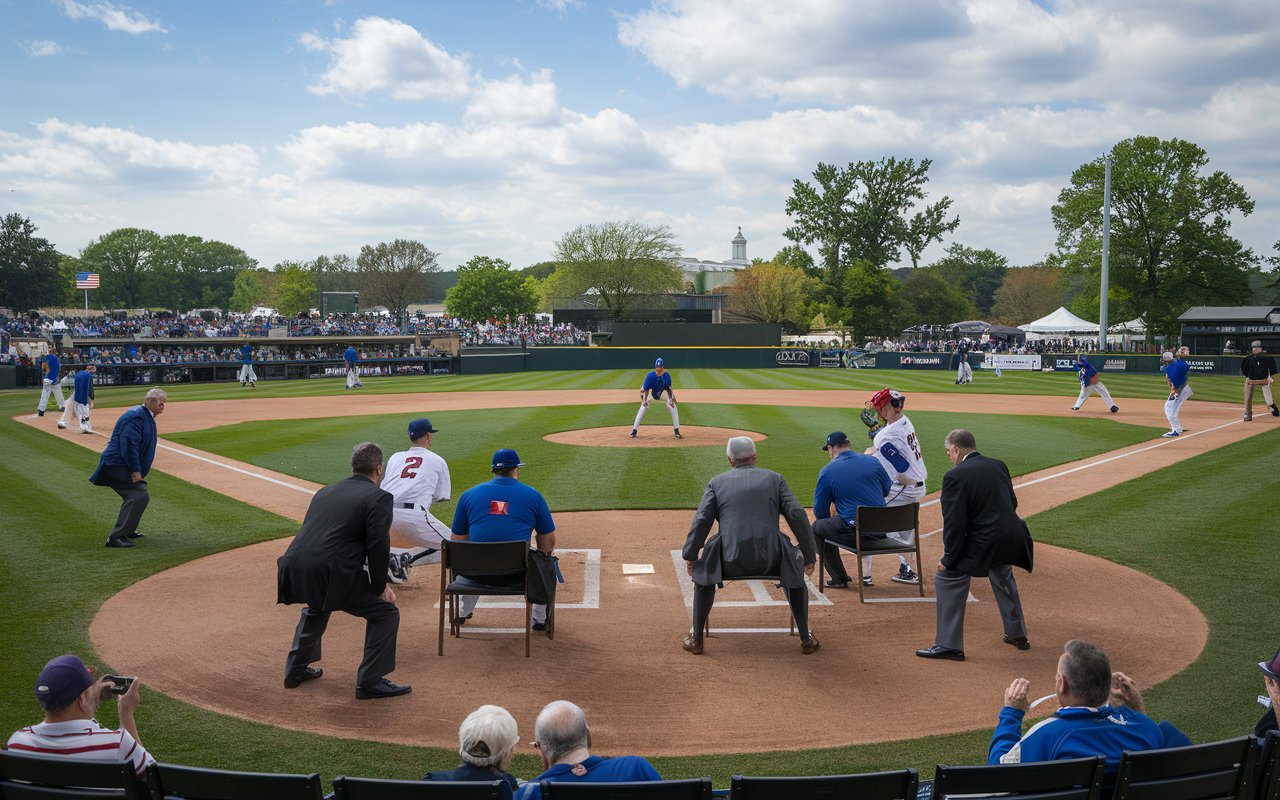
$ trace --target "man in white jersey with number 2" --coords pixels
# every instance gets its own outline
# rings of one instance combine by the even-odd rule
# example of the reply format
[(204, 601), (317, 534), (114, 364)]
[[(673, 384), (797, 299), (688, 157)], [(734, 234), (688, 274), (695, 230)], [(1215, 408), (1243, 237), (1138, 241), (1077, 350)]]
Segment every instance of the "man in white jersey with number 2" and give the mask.
[(390, 532), (393, 537), (414, 542), (416, 546), (411, 548), (392, 548), (388, 566), (389, 581), (398, 584), (407, 580), (409, 568), (415, 561), (438, 562), (441, 540), (452, 536), (449, 527), (430, 513), (431, 503), (450, 500), (451, 492), (449, 469), (444, 459), (431, 450), (435, 429), (428, 418), (419, 418), (409, 422), (408, 431), (411, 446), (408, 450), (395, 453), (387, 461), (380, 488), (393, 495), (393, 519)]
[[(894, 486), (885, 499), (886, 506), (898, 506), (920, 501), (925, 494), (926, 469), (912, 422), (904, 415), (905, 396), (899, 392), (886, 388), (875, 393), (867, 403), (862, 416), (863, 422), (869, 425), (874, 444), (865, 453), (875, 456), (887, 473)], [(897, 582), (915, 585), (919, 583), (919, 575), (912, 570), (904, 556), (899, 554), (900, 563), (899, 572), (891, 579)], [(904, 531), (888, 535), (910, 545), (912, 533)], [(864, 576), (871, 576), (871, 555), (864, 558)]]

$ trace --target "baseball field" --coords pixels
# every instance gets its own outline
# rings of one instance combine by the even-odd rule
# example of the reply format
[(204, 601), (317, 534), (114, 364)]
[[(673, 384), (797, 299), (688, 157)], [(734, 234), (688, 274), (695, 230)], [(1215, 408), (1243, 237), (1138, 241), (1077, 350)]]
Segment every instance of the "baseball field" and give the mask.
[[(344, 392), (340, 380), (170, 388), (141, 546), (122, 552), (101, 547), (119, 506), (114, 494), (87, 482), (105, 438), (55, 430), (56, 414), (34, 418), (35, 392), (0, 392), (0, 496), (4, 497), (0, 727), (15, 729), (38, 719), (31, 686), (43, 662), (73, 651), (102, 669), (138, 675), (145, 687), (138, 723), (145, 745), (162, 761), (221, 768), (409, 778), (457, 764), (450, 741), (463, 714), (485, 701), (508, 706), (530, 739), (535, 712), (549, 699), (572, 698), (586, 708), (600, 753), (648, 755), (666, 778), (710, 776), (723, 788), (731, 774), (822, 774), (914, 766), (927, 778), (936, 763), (981, 763), (1004, 686), (1017, 675), (1031, 679), (1035, 696), (1052, 693), (1053, 664), (1065, 638), (1095, 639), (1144, 688), (1150, 714), (1173, 721), (1197, 742), (1250, 731), (1260, 711), (1257, 666), (1280, 645), (1276, 607), (1279, 418), (1240, 421), (1239, 380), (1215, 376), (1194, 377), (1195, 397), (1182, 411), (1187, 436), (1163, 441), (1161, 376), (1106, 376), (1122, 412), (1109, 415), (1097, 397), (1071, 412), (1078, 385), (1071, 374), (978, 374), (973, 385), (954, 387), (949, 373), (815, 370), (679, 370), (674, 373), (686, 441), (673, 442), (665, 408), (651, 408), (639, 440), (627, 440), (641, 374), (617, 371), (371, 379), (358, 392)], [(957, 426), (973, 430), (981, 451), (1008, 462), (1037, 547), (1037, 570), (1020, 580), (1033, 648), (1024, 654), (1002, 645), (988, 587), (975, 581), (964, 664), (926, 662), (911, 653), (933, 639), (933, 606), (888, 579), (895, 565), (878, 558), (872, 604), (840, 590), (812, 596), (811, 619), (824, 649), (803, 657), (777, 600), (738, 584), (721, 593), (706, 654), (696, 659), (678, 649), (689, 620), (671, 550), (678, 550), (706, 480), (726, 467), (722, 446), (729, 430), (759, 437), (760, 465), (781, 472), (806, 506), (825, 457), (819, 446), (832, 429), (863, 437), (856, 413), (870, 393), (887, 384), (905, 393), (930, 472), (922, 518), (926, 578), (941, 547), (936, 492), (947, 467), (941, 437)], [(485, 624), (435, 655), (437, 567), (419, 567), (399, 592), (403, 617), (396, 679), (415, 685), (409, 698), (358, 704), (351, 696), (359, 627), (335, 623), (326, 638), (325, 679), (286, 694), (279, 680), (297, 609), (274, 605), (274, 564), (316, 487), (345, 476), (351, 445), (372, 439), (389, 453), (406, 445), (405, 424), (426, 415), (440, 431), (434, 448), (450, 465), (455, 496), (488, 477), (488, 456), (499, 447), (515, 447), (527, 465), (520, 478), (545, 494), (556, 519), (566, 572), (555, 641), (537, 639), (529, 661), (512, 629), (521, 612), (481, 606)], [(94, 424), (105, 435), (116, 413), (141, 400), (143, 389), (100, 389)], [(528, 778), (540, 771), (532, 749), (522, 747), (511, 772)], [(652, 566), (642, 578), (623, 576), (623, 563)], [(432, 511), (447, 523), (454, 507), (448, 502)]]

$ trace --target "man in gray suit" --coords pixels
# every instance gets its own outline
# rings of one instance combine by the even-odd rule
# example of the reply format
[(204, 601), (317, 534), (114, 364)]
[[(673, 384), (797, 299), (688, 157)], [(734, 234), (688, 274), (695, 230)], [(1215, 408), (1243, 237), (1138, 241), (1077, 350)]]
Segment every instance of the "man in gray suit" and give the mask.
[[(816, 557), (815, 543), (808, 517), (780, 474), (756, 467), (757, 454), (754, 441), (746, 436), (729, 439), (726, 454), (732, 468), (710, 480), (694, 517), (682, 552), (686, 567), (694, 582), (693, 627), (682, 648), (695, 655), (703, 653), (703, 636), (717, 587), (726, 578), (752, 575), (777, 576), (785, 589), (805, 655), (814, 652), (820, 645), (807, 626), (808, 595), (804, 576), (812, 574)], [(784, 516), (799, 545), (798, 549), (779, 529), (779, 515)], [(708, 543), (707, 538), (713, 524), (718, 521), (718, 535)]]
[(1004, 642), (1021, 650), (1029, 649), (1026, 628), (1012, 566), (1032, 571), (1033, 545), (1026, 523), (1016, 514), (1017, 500), (1008, 469), (1004, 462), (979, 455), (972, 432), (955, 429), (944, 438), (948, 456), (955, 467), (944, 475), (941, 497), (944, 551), (935, 575), (937, 625), (934, 646), (915, 651), (922, 658), (964, 661), (963, 622), (972, 577), (988, 577), (1004, 626)]

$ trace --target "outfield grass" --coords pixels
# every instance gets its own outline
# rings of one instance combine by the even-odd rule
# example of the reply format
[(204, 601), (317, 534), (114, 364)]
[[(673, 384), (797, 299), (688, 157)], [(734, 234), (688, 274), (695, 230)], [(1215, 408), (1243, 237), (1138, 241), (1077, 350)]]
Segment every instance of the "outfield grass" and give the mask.
[[(1275, 518), (1280, 508), (1276, 463), (1280, 430), (1276, 430), (1036, 516), (1030, 525), (1039, 541), (1080, 549), (1147, 572), (1182, 591), (1206, 614), (1211, 631), (1205, 652), (1188, 670), (1146, 693), (1152, 714), (1172, 719), (1199, 742), (1250, 731), (1261, 710), (1252, 700), (1262, 689), (1255, 663), (1271, 656), (1280, 640), (1280, 625), (1272, 615), (1280, 596)], [(0, 392), (0, 472), (7, 535), (0, 536), (0, 599), (6, 611), (0, 630), (0, 732), (32, 723), (40, 716), (30, 690), (40, 666), (51, 656), (73, 650), (93, 660), (86, 627), (105, 598), (147, 575), (210, 553), (294, 533), (296, 524), (162, 474), (151, 475), (152, 500), (143, 529), (160, 533), (132, 552), (105, 551), (100, 545), (119, 507), (114, 494), (86, 483), (96, 459), (91, 452), (8, 419), (33, 408), (34, 392)], [(145, 689), (138, 722), (146, 745), (163, 760), (210, 767), (412, 778), (457, 763), (453, 752), (339, 739), (281, 730), (201, 710)], [(927, 776), (935, 763), (979, 763), (985, 755), (989, 730), (867, 746), (778, 753), (653, 759), (667, 778), (711, 775), (722, 788), (731, 774), (814, 774), (914, 766)], [(579, 377), (630, 388), (640, 380), (636, 373), (543, 375), (370, 380), (366, 391), (574, 388)], [(807, 370), (801, 375), (832, 382), (827, 388), (875, 389), (887, 382), (909, 391), (948, 390), (939, 373)], [(804, 496), (803, 479), (821, 463), (811, 429), (800, 436), (778, 436), (767, 452)], [(470, 427), (483, 429), (482, 412), (452, 412), (439, 440), (459, 486), (479, 477), (461, 448)], [(778, 370), (722, 372), (691, 370), (677, 373), (678, 387), (733, 382), (737, 388), (770, 388)], [(1008, 451), (998, 453), (1014, 466), (1037, 459), (1051, 431), (1011, 440)], [(337, 382), (260, 384), (258, 395), (339, 393)], [(1199, 396), (1235, 401), (1239, 382), (1225, 378), (1193, 378)], [(1026, 375), (1036, 394), (1075, 395), (1071, 375)], [(173, 400), (239, 396), (239, 386), (173, 387)], [(1013, 418), (982, 420), (967, 415), (965, 423), (992, 444)], [(952, 426), (941, 415), (912, 414), (925, 440)], [(1150, 398), (1153, 376), (1107, 376), (1107, 383), (1119, 394), (1127, 381)], [(530, 482), (568, 498), (547, 465), (531, 470)], [(388, 443), (403, 436), (403, 420), (369, 419)], [(100, 391), (103, 405), (137, 403), (139, 389)], [(235, 426), (216, 432), (223, 448), (248, 447)], [(539, 771), (533, 755), (519, 755), (512, 772), (530, 778)], [(697, 406), (689, 414), (727, 415), (749, 413), (741, 407)], [(705, 481), (700, 452), (682, 466), (691, 481)], [(954, 391), (995, 391), (996, 381), (979, 372), (975, 385)], [(849, 412), (813, 409), (814, 419), (828, 421)], [(822, 715), (822, 723), (835, 726), (852, 708)], [(593, 410), (616, 423), (617, 407)], [(491, 449), (486, 440), (468, 446), (479, 454)], [(104, 724), (115, 724), (109, 703), (101, 716)], [(288, 458), (265, 447), (258, 458)], [(316, 442), (315, 458), (328, 458), (324, 444)], [(992, 722), (1001, 699), (992, 696)], [(943, 469), (931, 462), (932, 482)], [(296, 440), (283, 449), (309, 446)], [(1029, 675), (1038, 684), (1052, 677)], [(1007, 374), (997, 388), (1013, 384)]]
[[(1004, 372), (1003, 377), (977, 370), (973, 384), (954, 386), (954, 372), (942, 371), (814, 369), (681, 369), (676, 365), (672, 371), (677, 397), (680, 389), (793, 390), (850, 390), (870, 393), (887, 386), (907, 392), (1060, 396), (1068, 408), (1078, 395), (1079, 385), (1073, 373)], [(457, 391), (504, 391), (602, 389), (638, 389), (645, 373), (637, 370), (598, 370), (506, 373), (489, 375), (423, 376), (366, 379), (362, 394)], [(248, 396), (273, 397), (313, 397), (343, 393), (343, 380), (327, 378), (301, 381), (260, 381), (256, 389), (244, 389), (236, 383), (170, 385), (165, 387), (173, 402), (198, 399), (230, 399)], [(1167, 393), (1161, 374), (1105, 374), (1104, 382), (1115, 398), (1164, 399)], [(1242, 403), (1241, 379), (1222, 375), (1196, 375), (1191, 380), (1195, 393), (1191, 402), (1203, 400)], [(104, 407), (137, 404), (146, 387), (97, 389), (97, 406)], [(39, 394), (32, 389), (0, 392), (0, 396), (26, 394), (33, 409)], [(1100, 398), (1090, 397), (1090, 404), (1102, 404)]]

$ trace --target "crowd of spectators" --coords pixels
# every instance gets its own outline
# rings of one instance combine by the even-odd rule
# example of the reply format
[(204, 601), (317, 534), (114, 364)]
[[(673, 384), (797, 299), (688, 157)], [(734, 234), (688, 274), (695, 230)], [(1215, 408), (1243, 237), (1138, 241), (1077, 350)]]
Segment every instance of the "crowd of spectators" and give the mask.
[[(193, 346), (148, 344), (143, 346), (130, 345), (96, 346), (69, 349), (63, 352), (64, 360), (74, 364), (125, 365), (217, 363), (237, 364), (241, 362), (240, 348), (233, 346)], [(337, 361), (342, 359), (343, 345), (279, 345), (253, 348), (253, 363), (299, 361)], [(361, 359), (408, 358), (408, 348), (403, 345), (383, 348), (361, 348)], [(432, 357), (440, 354), (433, 346), (417, 349), (416, 357)]]
[[(978, 337), (972, 347), (972, 351), (1022, 355), (1029, 354), (1044, 355), (1086, 353), (1099, 353), (1099, 343), (1096, 339), (1077, 337), (1045, 338), (1025, 341)], [(880, 341), (871, 340), (866, 343), (866, 349), (890, 352), (936, 352), (949, 353), (955, 351), (958, 343), (956, 339), (896, 340), (886, 338)], [(1109, 341), (1105, 352), (1146, 353), (1157, 353), (1162, 350), (1158, 345), (1141, 341), (1133, 341), (1124, 346)]]

